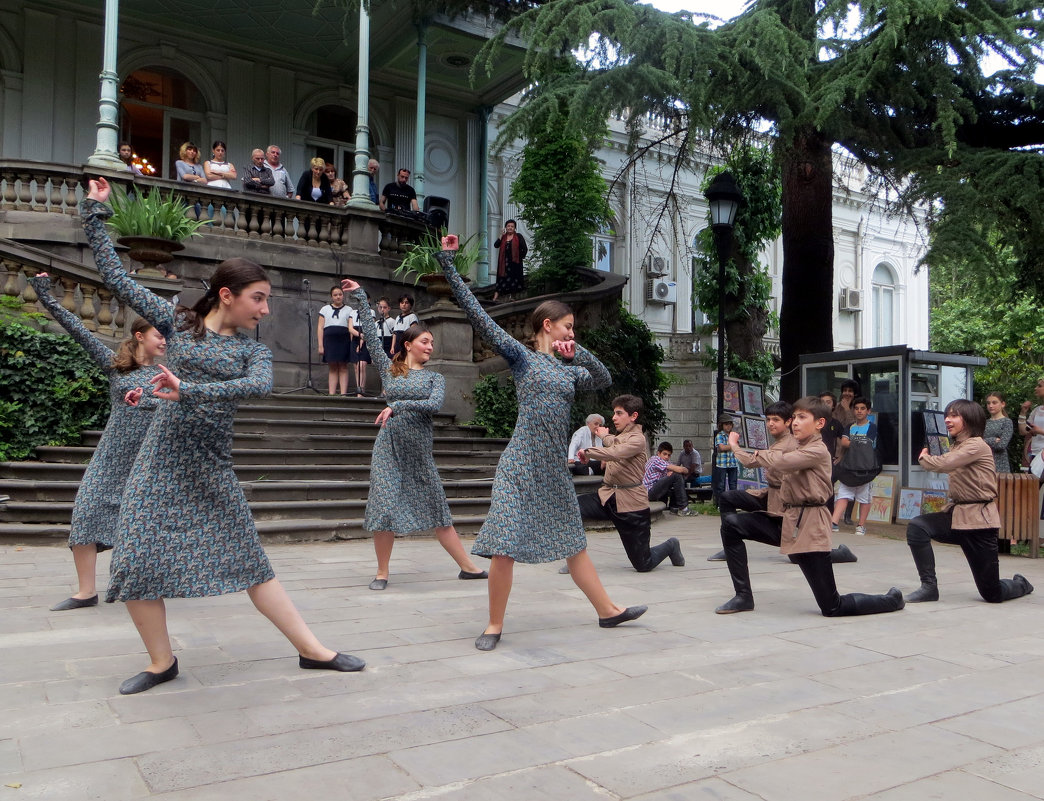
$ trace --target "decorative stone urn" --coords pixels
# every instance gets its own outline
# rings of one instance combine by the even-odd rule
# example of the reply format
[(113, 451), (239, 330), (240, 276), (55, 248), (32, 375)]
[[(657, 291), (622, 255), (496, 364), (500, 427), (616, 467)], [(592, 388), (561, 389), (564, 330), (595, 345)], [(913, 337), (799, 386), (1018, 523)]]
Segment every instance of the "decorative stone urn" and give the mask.
[(159, 266), (171, 262), (174, 258), (174, 253), (184, 250), (184, 245), (175, 241), (158, 237), (142, 236), (125, 236), (118, 239), (118, 244), (128, 247), (128, 254), (132, 260), (139, 262), (143, 265), (138, 274), (162, 278), (166, 276), (166, 271)]

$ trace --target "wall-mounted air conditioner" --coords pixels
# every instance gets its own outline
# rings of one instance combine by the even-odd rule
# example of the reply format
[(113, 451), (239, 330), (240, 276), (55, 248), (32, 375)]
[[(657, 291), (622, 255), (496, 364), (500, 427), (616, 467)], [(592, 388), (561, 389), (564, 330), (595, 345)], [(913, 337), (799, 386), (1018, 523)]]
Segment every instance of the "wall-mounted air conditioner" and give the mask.
[(646, 299), (648, 302), (664, 304), (677, 304), (677, 286), (676, 282), (659, 279), (648, 279), (646, 282)]
[(650, 277), (659, 277), (666, 276), (669, 272), (670, 265), (664, 257), (660, 256), (650, 256), (647, 270)]
[(862, 291), (860, 289), (848, 288), (841, 289), (840, 306), (840, 310), (850, 312), (861, 311), (863, 308)]

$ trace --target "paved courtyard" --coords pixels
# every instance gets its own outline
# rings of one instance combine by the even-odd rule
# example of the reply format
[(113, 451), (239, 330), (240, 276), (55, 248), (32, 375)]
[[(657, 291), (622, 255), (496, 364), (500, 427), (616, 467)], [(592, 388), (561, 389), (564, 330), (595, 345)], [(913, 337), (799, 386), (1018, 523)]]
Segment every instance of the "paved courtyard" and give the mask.
[[(182, 668), (179, 679), (140, 696), (120, 697), (116, 686), (144, 666), (142, 648), (125, 610), (117, 604), (59, 614), (46, 609), (69, 593), (73, 563), (63, 547), (0, 545), (0, 799), (160, 799), (170, 801), (321, 799), (651, 801), (721, 799), (731, 801), (987, 799), (1044, 799), (1044, 562), (1002, 556), (1002, 576), (1022, 571), (1039, 592), (998, 607), (979, 601), (960, 550), (937, 545), (942, 600), (889, 615), (829, 620), (820, 616), (799, 571), (771, 548), (750, 547), (757, 611), (717, 617), (712, 608), (732, 595), (725, 565), (704, 561), (719, 545), (716, 518), (670, 519), (654, 526), (654, 538), (679, 535), (689, 564), (641, 575), (630, 570), (615, 534), (593, 534), (591, 552), (614, 599), (623, 604), (648, 603), (651, 610), (637, 623), (603, 631), (577, 588), (552, 565), (518, 567), (504, 639), (494, 653), (477, 653), (471, 644), (485, 622), (485, 582), (458, 582), (454, 565), (433, 540), (397, 542), (387, 591), (368, 591), (374, 563), (371, 542), (270, 546), (277, 573), (325, 644), (363, 656), (369, 665), (360, 675), (301, 671), (288, 644), (252, 607), (245, 595), (169, 602), (170, 627)], [(916, 578), (905, 542), (841, 533), (860, 561), (836, 567), (840, 591), (912, 590)]]

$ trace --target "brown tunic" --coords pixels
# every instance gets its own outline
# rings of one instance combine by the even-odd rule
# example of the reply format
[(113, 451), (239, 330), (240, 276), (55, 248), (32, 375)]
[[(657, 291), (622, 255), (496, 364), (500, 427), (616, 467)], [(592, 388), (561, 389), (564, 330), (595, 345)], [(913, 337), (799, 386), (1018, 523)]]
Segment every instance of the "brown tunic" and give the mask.
[(832, 461), (829, 453), (819, 434), (815, 434), (803, 442), (795, 440), (796, 448), (786, 453), (771, 449), (744, 453), (746, 466), (758, 466), (774, 469), (782, 478), (779, 494), (784, 508), (780, 551), (784, 554), (825, 551), (831, 551), (831, 516), (825, 504), (832, 493), (831, 473)]
[(1000, 529), (1000, 520), (995, 501), (997, 493), (997, 479), (992, 450), (982, 438), (960, 435), (948, 453), (938, 456), (924, 455), (919, 460), (920, 465), (929, 471), (949, 473), (948, 503), (943, 511), (953, 510), (951, 528), (955, 530), (988, 529)]
[(852, 424), (856, 422), (854, 412), (849, 408), (844, 407), (840, 403), (833, 409), (833, 417), (840, 422), (843, 428), (843, 433), (847, 434), (848, 429)]
[(647, 491), (642, 482), (648, 455), (648, 448), (641, 424), (631, 423), (616, 435), (610, 434), (603, 438), (603, 446), (584, 449), (585, 456), (602, 462), (605, 466), (603, 483), (598, 492), (600, 501), (604, 506), (615, 494), (617, 511), (629, 512), (647, 509), (649, 504)]
[[(784, 512), (783, 503), (779, 492), (783, 476), (777, 468), (766, 468), (766, 474), (767, 488), (747, 490), (748, 494), (756, 498), (766, 498), (767, 506), (766, 510), (769, 515), (782, 518)], [(786, 430), (783, 435), (775, 440), (768, 450), (786, 453), (794, 450), (798, 447), (796, 439)], [(753, 452), (737, 451), (735, 455), (738, 461), (746, 467), (752, 466), (750, 462)]]

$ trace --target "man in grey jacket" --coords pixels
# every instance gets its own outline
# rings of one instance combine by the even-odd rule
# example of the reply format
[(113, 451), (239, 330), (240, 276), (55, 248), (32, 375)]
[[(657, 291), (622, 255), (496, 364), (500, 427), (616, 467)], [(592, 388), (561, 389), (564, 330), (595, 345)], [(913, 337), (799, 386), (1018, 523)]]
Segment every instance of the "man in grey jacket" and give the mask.
[(265, 161), (265, 151), (258, 148), (252, 151), (252, 163), (242, 179), (244, 190), (261, 194), (269, 195), (275, 180)]

